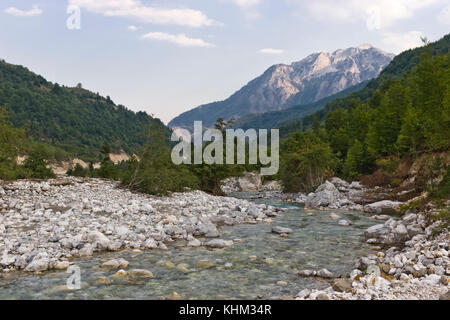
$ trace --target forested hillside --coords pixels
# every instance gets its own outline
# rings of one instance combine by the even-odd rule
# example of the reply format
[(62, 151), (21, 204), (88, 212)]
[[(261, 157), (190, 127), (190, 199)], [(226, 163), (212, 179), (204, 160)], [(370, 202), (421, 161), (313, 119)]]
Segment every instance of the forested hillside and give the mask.
[[(448, 48), (450, 37), (448, 36), (438, 42), (400, 55), (386, 71), (368, 87), (350, 97), (329, 103), (323, 126), (317, 117), (313, 120), (311, 130), (295, 132), (282, 147), (281, 176), (287, 191), (309, 191), (330, 175), (337, 174), (345, 178), (354, 179), (373, 172), (379, 168), (395, 167), (404, 157), (415, 157), (420, 154), (435, 152), (448, 152), (450, 145), (450, 54)], [(407, 71), (411, 66), (413, 70)], [(364, 94), (369, 95), (363, 99)]]
[[(361, 90), (339, 99), (337, 99), (325, 105), (323, 109), (311, 115), (305, 117), (302, 122), (304, 127), (311, 127), (315, 118), (324, 121), (329, 113), (333, 110), (340, 107), (346, 108), (349, 106), (354, 105), (360, 102), (366, 102), (372, 98), (377, 90), (389, 85), (389, 80), (398, 79), (402, 77), (413, 69), (419, 64), (420, 58), (427, 49), (433, 56), (440, 55), (447, 55), (450, 51), (450, 33), (438, 41), (430, 43), (428, 47), (421, 47), (408, 50), (396, 56), (386, 68), (382, 71), (378, 77), (372, 80)], [(298, 126), (294, 123), (289, 124), (284, 127), (285, 134), (295, 131)]]
[(121, 105), (117, 105), (108, 97), (103, 97), (82, 88), (81, 84), (74, 88), (70, 88), (51, 83), (21, 66), (9, 64), (4, 61), (0, 61), (0, 107), (7, 111), (9, 121), (16, 127), (25, 128), (27, 135), (34, 139), (56, 147), (59, 156), (75, 156), (88, 160), (97, 160), (100, 148), (107, 142), (115, 152), (123, 150), (129, 154), (136, 153), (144, 144), (146, 140), (146, 131), (150, 123), (154, 123), (168, 134), (168, 130), (161, 121), (152, 118), (144, 112), (133, 112)]

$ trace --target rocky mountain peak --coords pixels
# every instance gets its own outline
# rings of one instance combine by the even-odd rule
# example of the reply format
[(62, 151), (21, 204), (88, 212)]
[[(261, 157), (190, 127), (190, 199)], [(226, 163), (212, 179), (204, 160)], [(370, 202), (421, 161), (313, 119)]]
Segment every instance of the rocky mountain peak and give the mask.
[(316, 52), (299, 61), (289, 64), (279, 64), (271, 66), (262, 75), (251, 81), (225, 101), (208, 104), (184, 113), (170, 122), (168, 126), (190, 126), (194, 120), (203, 120), (205, 125), (212, 125), (217, 118), (221, 117), (227, 119), (234, 117), (235, 119), (251, 113), (261, 113), (282, 110), (297, 105), (311, 103), (332, 95), (367, 80), (377, 77), (384, 67), (393, 59), (394, 55), (382, 51), (369, 44), (363, 44), (357, 47), (337, 50), (331, 53), (327, 52)]

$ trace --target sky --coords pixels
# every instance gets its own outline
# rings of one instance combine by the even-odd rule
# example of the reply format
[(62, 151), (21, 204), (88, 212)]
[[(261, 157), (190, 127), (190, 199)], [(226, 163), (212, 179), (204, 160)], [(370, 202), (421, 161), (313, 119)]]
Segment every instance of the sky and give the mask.
[(145, 111), (159, 118), (166, 123), (179, 114), (202, 104), (225, 99), (274, 64), (298, 61), (315, 52), (324, 51), (329, 52), (368, 43), (387, 52), (398, 53), (421, 44), (420, 36), (425, 36), (431, 41), (437, 40), (450, 31), (450, 0), (192, 0), (0, 0), (0, 57), (10, 63), (22, 65), (52, 81), (70, 87), (82, 82), (83, 87), (104, 96), (109, 95), (113, 101), (135, 111)]

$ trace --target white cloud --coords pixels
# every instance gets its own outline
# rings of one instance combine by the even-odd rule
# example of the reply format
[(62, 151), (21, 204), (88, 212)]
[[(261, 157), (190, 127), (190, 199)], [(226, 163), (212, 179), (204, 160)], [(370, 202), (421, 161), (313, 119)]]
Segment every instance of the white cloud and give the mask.
[(423, 45), (421, 38), (425, 36), (419, 31), (412, 31), (405, 33), (383, 33), (381, 41), (384, 49), (390, 52), (396, 53), (397, 54), (409, 49), (415, 48)]
[(370, 30), (387, 28), (400, 20), (405, 19), (412, 18), (418, 10), (438, 4), (443, 3), (448, 3), (448, 0), (317, 0), (313, 1), (293, 0), (284, 0), (297, 7), (299, 13), (305, 13), (319, 20), (328, 21), (348, 21), (352, 22), (357, 21), (364, 21)]
[(246, 17), (251, 20), (256, 19), (261, 17), (257, 7), (261, 4), (262, 0), (231, 0), (233, 3), (242, 9)]
[(214, 45), (210, 43), (206, 42), (202, 39), (194, 38), (190, 38), (183, 34), (177, 34), (177, 35), (160, 32), (151, 32), (141, 36), (142, 39), (149, 39), (153, 40), (170, 42), (183, 47), (214, 47)]
[(437, 18), (440, 23), (446, 25), (450, 25), (450, 5), (449, 5), (445, 7), (439, 13)]
[(139, 28), (133, 25), (129, 25), (131, 26), (128, 26), (128, 30), (131, 31), (137, 31), (138, 29)]
[(261, 3), (261, 0), (233, 0), (234, 3), (239, 6), (243, 8), (247, 8), (258, 5)]
[(4, 10), (5, 13), (15, 16), (20, 17), (28, 17), (41, 15), (44, 12), (37, 6), (33, 6), (32, 9), (28, 10), (21, 10), (14, 7), (11, 7)]
[(132, 19), (145, 23), (148, 23), (164, 25), (176, 25), (194, 27), (199, 27), (216, 25), (220, 25), (220, 23), (210, 19), (201, 11), (185, 8), (179, 9), (152, 7), (144, 4), (139, 0), (69, 0), (69, 4), (78, 6), (91, 12), (110, 17), (120, 17)]
[(284, 50), (278, 49), (268, 48), (264, 48), (266, 49), (261, 49), (259, 52), (263, 54), (274, 55), (279, 55), (284, 53)]

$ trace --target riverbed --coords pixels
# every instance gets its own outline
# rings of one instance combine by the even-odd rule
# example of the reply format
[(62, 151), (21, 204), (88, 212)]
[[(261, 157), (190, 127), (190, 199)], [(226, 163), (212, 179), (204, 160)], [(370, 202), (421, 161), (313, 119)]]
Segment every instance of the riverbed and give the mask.
[[(175, 242), (168, 245), (168, 250), (157, 249), (140, 253), (127, 251), (97, 254), (93, 257), (76, 259), (71, 261), (81, 269), (81, 290), (68, 290), (66, 282), (70, 275), (65, 271), (53, 271), (36, 274), (13, 272), (0, 279), (0, 299), (169, 299), (173, 298), (194, 299), (279, 299), (285, 297), (291, 297), (305, 288), (329, 288), (330, 280), (318, 278), (302, 278), (296, 273), (300, 270), (307, 269), (319, 270), (325, 267), (336, 276), (344, 276), (351, 271), (356, 259), (371, 252), (370, 246), (364, 242), (363, 231), (377, 222), (361, 212), (351, 211), (332, 211), (342, 218), (353, 223), (349, 226), (340, 226), (337, 219), (331, 219), (329, 211), (305, 210), (303, 206), (288, 204), (276, 199), (258, 199), (252, 201), (289, 209), (288, 211), (273, 219), (273, 223), (244, 224), (221, 228), (221, 239), (235, 240), (233, 247), (221, 249), (191, 248)], [(126, 277), (114, 280), (112, 276), (118, 270), (106, 270), (101, 268), (101, 263), (114, 258), (125, 258), (130, 264), (129, 269), (147, 269), (153, 273), (153, 278), (136, 278)], [(294, 232), (285, 238), (271, 232), (272, 225), (291, 228)], [(99, 277), (107, 277), (111, 280), (109, 284), (94, 284)], [(247, 199), (251, 198), (251, 194), (241, 193), (233, 196)], [(199, 261), (208, 261), (202, 266), (197, 265)]]

